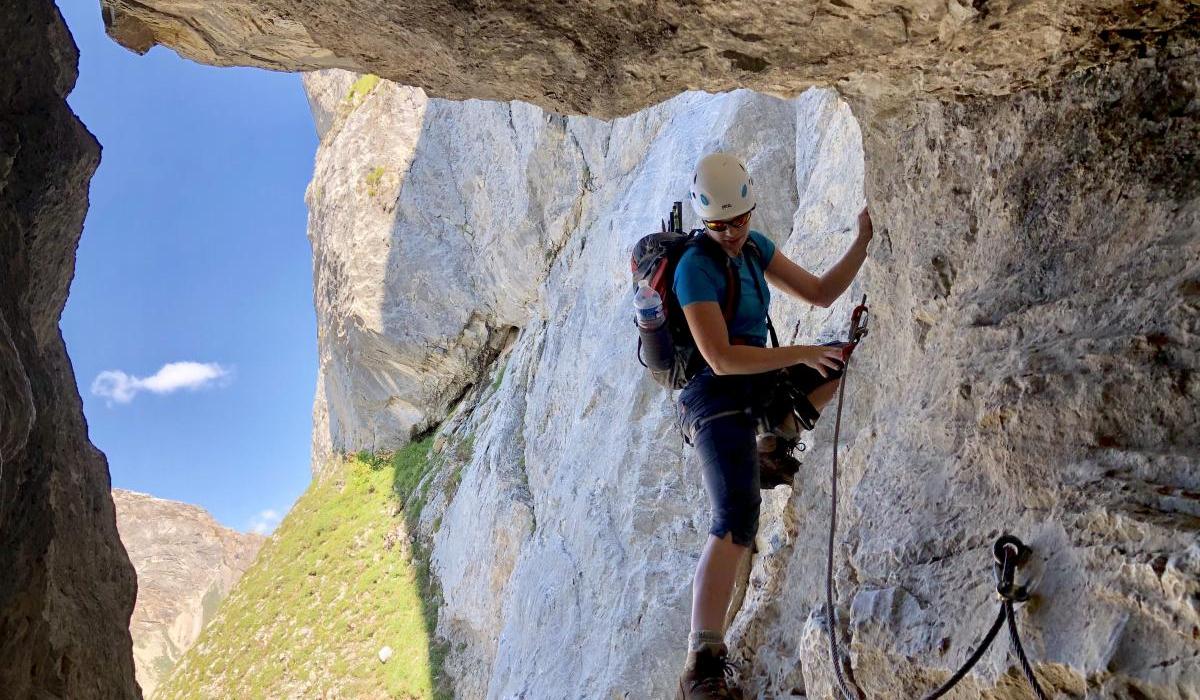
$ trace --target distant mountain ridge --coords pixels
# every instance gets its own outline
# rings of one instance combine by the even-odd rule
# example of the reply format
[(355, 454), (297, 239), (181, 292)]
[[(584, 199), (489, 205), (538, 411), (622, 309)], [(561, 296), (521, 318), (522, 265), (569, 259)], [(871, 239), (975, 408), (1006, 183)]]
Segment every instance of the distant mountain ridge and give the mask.
[(137, 677), (146, 698), (151, 698), (159, 684), (166, 679), (177, 661), (198, 637), (202, 629), (212, 618), (220, 603), (256, 556), (266, 537), (240, 532), (222, 526), (204, 509), (194, 505), (156, 498), (147, 494), (119, 489), (112, 489), (120, 537), (137, 572), (138, 586), (137, 601), (130, 623)]

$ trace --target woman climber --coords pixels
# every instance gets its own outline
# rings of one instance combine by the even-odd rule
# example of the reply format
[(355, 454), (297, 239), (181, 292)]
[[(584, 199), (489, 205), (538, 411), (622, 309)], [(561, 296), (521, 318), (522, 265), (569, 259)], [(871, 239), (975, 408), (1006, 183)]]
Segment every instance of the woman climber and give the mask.
[[(765, 282), (811, 304), (827, 307), (847, 289), (863, 263), (874, 230), (867, 208), (859, 214), (857, 238), (841, 259), (819, 278), (788, 259), (767, 236), (748, 227), (756, 202), (750, 176), (738, 158), (725, 153), (712, 153), (697, 162), (689, 199), (706, 227), (700, 245), (691, 246), (680, 258), (674, 273), (673, 289), (706, 367), (690, 379), (679, 396), (683, 423), (699, 456), (714, 518), (695, 573), (688, 656), (678, 687), (677, 700), (693, 700), (741, 697), (724, 677), (730, 672), (723, 628), (739, 563), (751, 546), (758, 527), (761, 488), (790, 482), (799, 464), (790, 454), (800, 433), (794, 417), (798, 414), (808, 429), (836, 391), (842, 363), (841, 347), (804, 345), (766, 347), (770, 294)], [(733, 265), (731, 274), (740, 286), (735, 310), (723, 312), (721, 300), (728, 298), (726, 265)], [(780, 397), (789, 405), (780, 411)]]

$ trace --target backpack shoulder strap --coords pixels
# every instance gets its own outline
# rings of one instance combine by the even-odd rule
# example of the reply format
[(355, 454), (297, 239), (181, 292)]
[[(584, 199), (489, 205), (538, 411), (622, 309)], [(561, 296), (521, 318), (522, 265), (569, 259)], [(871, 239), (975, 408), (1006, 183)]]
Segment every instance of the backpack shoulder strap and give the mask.
[[(752, 236), (748, 236), (747, 240), (744, 247), (749, 249), (751, 254), (747, 256), (747, 260), (757, 260), (765, 280), (765, 267), (762, 262), (762, 254), (761, 250), (754, 240)], [(770, 339), (773, 347), (778, 347), (780, 346), (775, 328), (768, 313), (766, 319), (766, 323)], [(760, 300), (765, 301), (765, 296), (756, 275), (755, 279), (756, 287), (760, 297)]]
[(722, 305), (722, 313), (727, 324), (731, 323), (735, 315), (740, 299), (740, 279), (734, 269), (732, 260), (717, 243), (704, 233), (702, 229), (693, 230), (693, 244), (697, 246), (716, 263), (719, 267), (723, 268), (726, 279), (726, 292), (724, 301)]
[[(765, 266), (762, 261), (762, 252), (752, 236), (748, 236), (743, 248), (748, 250), (749, 254), (745, 257), (749, 263), (757, 262), (765, 280)], [(755, 280), (756, 288), (760, 301), (765, 303), (766, 297), (760, 284), (758, 276), (754, 276)]]
[(736, 314), (737, 308), (740, 302), (740, 279), (736, 274), (733, 268), (732, 260), (726, 256), (725, 269), (727, 287), (726, 288), (725, 302), (722, 308), (723, 314), (727, 324), (731, 323)]
[[(721, 310), (728, 326), (735, 316), (740, 299), (740, 277), (734, 269), (733, 261), (720, 246), (702, 231), (701, 229), (691, 231), (692, 239), (688, 244), (698, 246), (720, 266), (724, 269), (726, 278), (726, 294)], [(743, 246), (748, 246), (751, 252), (747, 260), (757, 260), (765, 275), (765, 268), (762, 264), (761, 250), (750, 236)], [(773, 347), (780, 346), (775, 328), (768, 313), (766, 320), (769, 337)], [(761, 300), (765, 302), (765, 296), (756, 276), (756, 288)]]

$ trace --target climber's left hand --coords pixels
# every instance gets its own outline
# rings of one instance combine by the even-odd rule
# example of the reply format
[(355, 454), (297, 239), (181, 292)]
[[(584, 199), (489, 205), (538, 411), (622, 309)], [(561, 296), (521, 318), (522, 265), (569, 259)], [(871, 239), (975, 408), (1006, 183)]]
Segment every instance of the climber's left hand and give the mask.
[(868, 208), (866, 206), (858, 216), (858, 225), (859, 229), (858, 236), (858, 240), (862, 243), (868, 243), (873, 237), (873, 225)]

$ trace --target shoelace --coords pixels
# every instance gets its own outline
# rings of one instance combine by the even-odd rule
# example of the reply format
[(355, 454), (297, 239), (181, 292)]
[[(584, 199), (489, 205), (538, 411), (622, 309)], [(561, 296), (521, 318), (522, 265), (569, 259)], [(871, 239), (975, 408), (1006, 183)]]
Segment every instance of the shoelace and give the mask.
[(722, 656), (714, 659), (714, 670), (719, 670), (719, 672), (702, 680), (694, 686), (695, 689), (718, 693), (718, 697), (731, 699), (735, 697), (729, 687), (730, 683), (735, 680), (739, 668), (737, 664)]
[(798, 437), (795, 439), (787, 439), (779, 438), (779, 443), (781, 446), (781, 451), (788, 456), (793, 456), (796, 451), (802, 452), (806, 451), (806, 444)]

